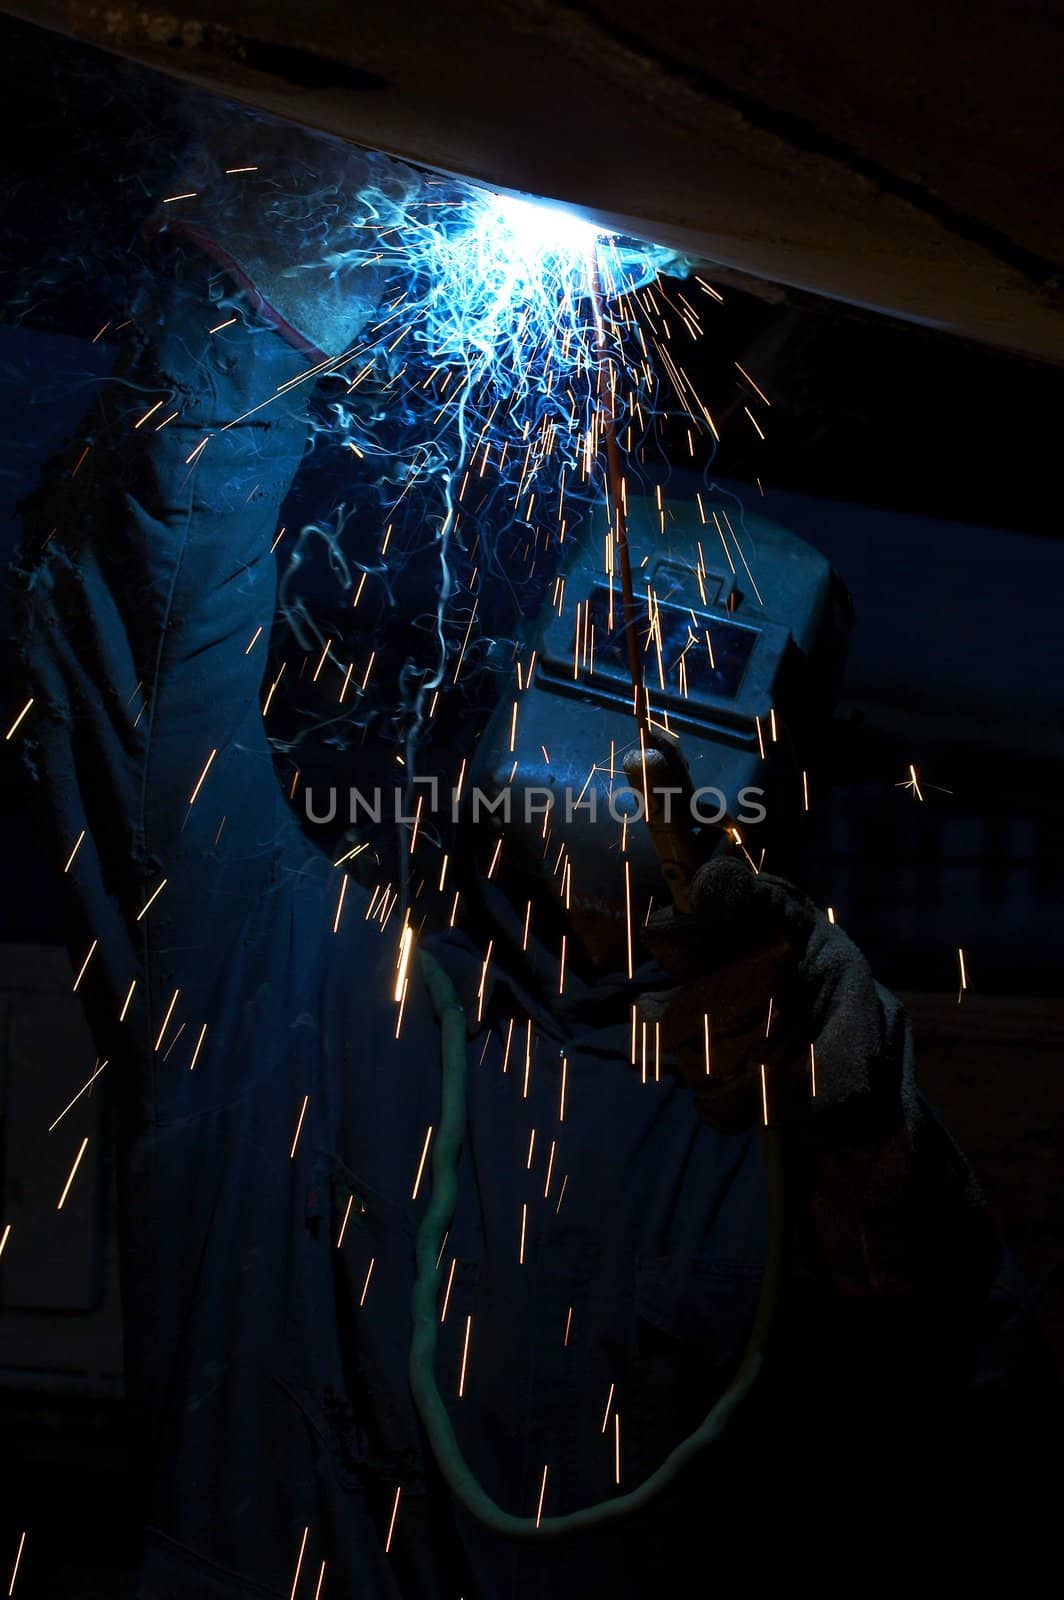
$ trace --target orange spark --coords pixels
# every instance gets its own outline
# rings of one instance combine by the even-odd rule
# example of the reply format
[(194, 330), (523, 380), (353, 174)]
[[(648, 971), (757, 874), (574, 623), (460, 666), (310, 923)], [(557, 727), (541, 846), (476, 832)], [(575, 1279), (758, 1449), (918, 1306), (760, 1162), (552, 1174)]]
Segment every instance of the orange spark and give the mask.
[(57, 1204), (57, 1211), (62, 1209), (88, 1145), (89, 1141), (87, 1135), (83, 1140)]
[(539, 1528), (541, 1524), (546, 1491), (548, 1471), (548, 1465), (544, 1464), (542, 1480), (536, 1519), (536, 1527)]
[(424, 1142), (411, 1196), (412, 1201), (417, 1199), (420, 1185), (434, 1128), (430, 1124), (427, 1129)]
[(458, 1397), (463, 1398), (467, 1368), (468, 1355), (471, 1331), (472, 1315), (467, 1315), (464, 1343), (458, 1387)]
[(135, 919), (138, 922), (143, 919), (149, 909), (168, 882), (168, 878), (164, 878), (153, 892)]
[(389, 1527), (384, 1549), (389, 1554), (393, 1537), (401, 1492), (401, 1486), (397, 1486), (396, 1488)]
[(305, 1095), (303, 1100), (297, 1123), (293, 1140), (290, 1151), (290, 1159), (294, 1159), (305, 1115), (309, 1101), (309, 1095)]
[(87, 968), (90, 960), (96, 949), (98, 944), (98, 940), (94, 939), (85, 957), (81, 967), (73, 983), (73, 992), (76, 992)]
[(30, 696), (26, 704), (18, 714), (5, 736), (5, 740), (9, 741), (13, 736), (20, 724), (31, 708), (34, 702), (34, 697)]
[(309, 1534), (309, 1527), (305, 1527), (304, 1530), (291, 1591), (290, 1594), (290, 1600), (294, 1600), (297, 1588)]

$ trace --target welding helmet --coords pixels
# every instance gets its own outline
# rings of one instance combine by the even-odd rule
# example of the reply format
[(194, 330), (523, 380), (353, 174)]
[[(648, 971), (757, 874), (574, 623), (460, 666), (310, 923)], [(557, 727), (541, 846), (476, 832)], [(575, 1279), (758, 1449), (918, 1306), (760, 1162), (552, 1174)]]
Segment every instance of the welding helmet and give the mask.
[[(792, 871), (810, 802), (810, 771), (825, 736), (844, 660), (850, 620), (849, 597), (825, 558), (797, 535), (767, 518), (743, 512), (734, 495), (692, 494), (688, 509), (663, 504), (659, 495), (629, 500), (628, 535), (639, 620), (637, 632), (651, 728), (674, 734), (691, 779), (689, 791), (671, 796), (677, 826), (688, 830), (704, 856), (726, 836), (757, 864)], [(593, 964), (618, 959), (623, 931), (669, 900), (657, 852), (643, 818), (643, 796), (625, 774), (624, 759), (639, 750), (622, 608), (611, 555), (611, 530), (604, 510), (569, 541), (542, 611), (522, 632), (513, 670), (477, 747), (464, 813), (480, 870), (517, 910), (535, 904), (539, 935), (550, 945), (568, 932)]]

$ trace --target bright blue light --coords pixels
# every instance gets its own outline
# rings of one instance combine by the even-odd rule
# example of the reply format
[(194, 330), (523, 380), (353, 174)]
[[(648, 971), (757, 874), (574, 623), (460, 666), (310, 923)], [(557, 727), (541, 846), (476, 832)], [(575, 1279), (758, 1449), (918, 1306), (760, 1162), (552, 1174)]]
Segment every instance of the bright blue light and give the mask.
[(503, 195), (494, 195), (484, 204), (479, 225), (485, 233), (493, 236), (498, 250), (528, 261), (542, 262), (545, 257), (558, 256), (585, 259), (605, 231), (565, 210), (547, 203)]
[[(567, 331), (582, 346), (584, 321), (579, 308), (588, 295), (588, 262), (601, 237), (598, 228), (556, 208), (486, 191), (471, 190), (463, 208), (423, 242), (429, 291), (424, 330), (434, 358), (465, 365), (473, 382), (490, 372), (506, 385), (517, 379), (522, 386), (533, 375), (527, 367), (534, 351), (536, 366), (549, 365)], [(580, 350), (571, 348), (571, 357), (577, 360)]]
[(447, 396), (461, 425), (498, 401), (506, 408), (496, 421), (522, 438), (549, 412), (557, 413), (560, 455), (574, 461), (594, 389), (593, 372), (598, 360), (590, 297), (592, 261), (596, 264), (604, 299), (617, 305), (618, 297), (651, 281), (676, 261), (674, 253), (649, 244), (621, 239), (562, 208), (547, 203), (495, 193), (469, 185), (446, 199), (432, 197), (410, 208), (394, 231), (416, 298), (410, 308), (414, 336), (432, 361), (456, 372)]

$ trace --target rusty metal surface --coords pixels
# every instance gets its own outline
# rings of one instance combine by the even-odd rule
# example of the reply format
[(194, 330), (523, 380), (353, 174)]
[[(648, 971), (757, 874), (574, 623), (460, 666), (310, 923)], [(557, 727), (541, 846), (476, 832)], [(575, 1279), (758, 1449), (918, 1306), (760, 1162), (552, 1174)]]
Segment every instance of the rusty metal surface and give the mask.
[(404, 0), (390, 5), (324, 0), (40, 0), (0, 8), (298, 121), (502, 187), (562, 199), (605, 221), (688, 249), (734, 272), (872, 307), (1042, 359), (1064, 360), (1064, 220), (1058, 202), (1061, 174), (1060, 5), (1013, 8), (979, 2), (949, 14), (910, 0), (871, 13), (847, 0), (821, 0), (800, 9), (788, 0), (718, 0), (714, 5), (615, 0), (608, 6), (569, 0)]

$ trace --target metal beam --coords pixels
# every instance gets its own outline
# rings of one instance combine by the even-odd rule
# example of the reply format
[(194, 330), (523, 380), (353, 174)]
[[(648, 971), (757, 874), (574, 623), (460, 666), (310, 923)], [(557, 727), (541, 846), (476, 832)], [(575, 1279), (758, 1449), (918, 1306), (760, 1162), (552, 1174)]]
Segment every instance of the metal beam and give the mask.
[(608, 225), (675, 245), (731, 271), (882, 311), (1026, 355), (1064, 361), (1064, 222), (1061, 215), (1061, 103), (1056, 80), (1061, 17), (1058, 7), (1011, 9), (977, 0), (947, 21), (923, 0), (899, 0), (876, 16), (846, 0), (723, 0), (696, 6), (669, 0), (612, 0), (608, 6), (568, 0), (408, 0), (373, 5), (327, 0), (55, 0), (3, 5), (1, 9), (293, 120), (491, 185), (565, 201)]

